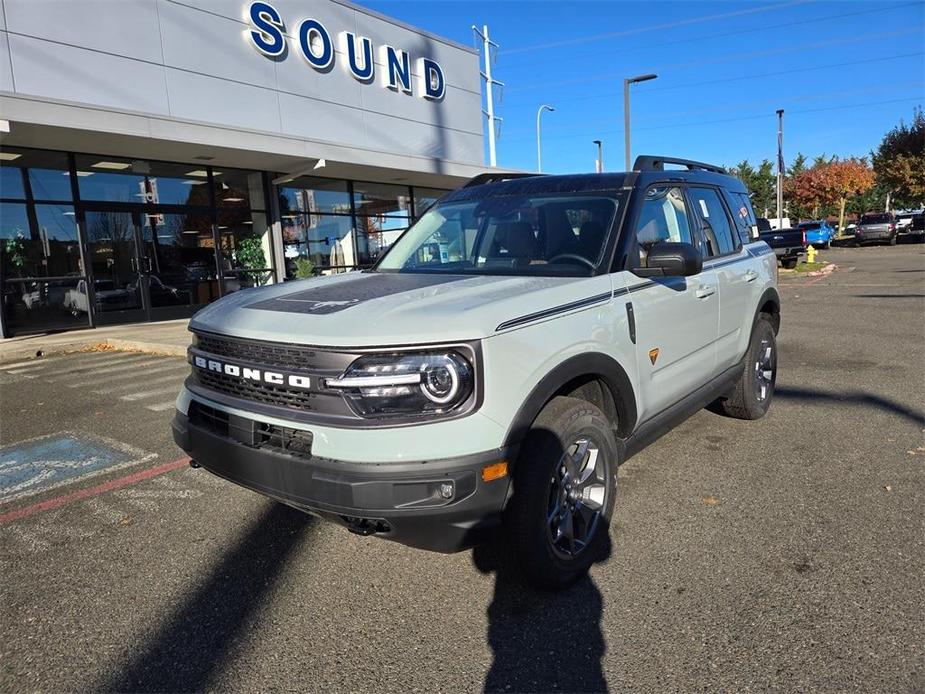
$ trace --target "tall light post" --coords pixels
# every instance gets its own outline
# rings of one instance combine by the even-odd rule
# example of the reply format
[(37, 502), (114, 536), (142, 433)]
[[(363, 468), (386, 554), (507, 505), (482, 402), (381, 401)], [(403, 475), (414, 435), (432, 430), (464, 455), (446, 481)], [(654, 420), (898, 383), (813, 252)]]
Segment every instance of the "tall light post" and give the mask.
[(542, 104), (537, 111), (536, 124), (537, 154), (537, 170), (540, 174), (542, 172), (541, 157), (541, 147), (540, 124), (540, 117), (544, 111), (555, 111), (554, 107), (546, 104)]
[(631, 84), (657, 79), (657, 75), (651, 73), (624, 79), (624, 122), (625, 144), (625, 158), (626, 170), (629, 171), (631, 167), (630, 128), (630, 92), (629, 88)]
[(597, 149), (596, 172), (601, 174), (603, 171), (602, 140), (594, 140), (593, 143), (597, 145)]

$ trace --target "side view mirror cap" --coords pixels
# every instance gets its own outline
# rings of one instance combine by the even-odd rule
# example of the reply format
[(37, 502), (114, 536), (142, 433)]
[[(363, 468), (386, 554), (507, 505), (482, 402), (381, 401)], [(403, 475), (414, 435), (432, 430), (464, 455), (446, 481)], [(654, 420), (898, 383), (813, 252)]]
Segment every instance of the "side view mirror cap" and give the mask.
[(698, 274), (702, 271), (703, 259), (700, 252), (690, 243), (676, 242), (658, 242), (650, 247), (647, 256), (647, 267), (638, 269), (635, 273), (641, 276), (690, 276)]

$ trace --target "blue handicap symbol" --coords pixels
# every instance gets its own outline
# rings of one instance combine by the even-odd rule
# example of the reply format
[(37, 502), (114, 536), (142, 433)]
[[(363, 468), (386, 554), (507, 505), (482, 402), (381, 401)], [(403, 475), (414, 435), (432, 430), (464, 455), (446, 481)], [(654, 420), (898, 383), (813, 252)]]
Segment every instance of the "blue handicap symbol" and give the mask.
[(0, 448), (0, 502), (8, 501), (112, 468), (140, 461), (145, 454), (125, 446), (121, 450), (114, 445), (70, 434), (61, 434), (41, 438)]

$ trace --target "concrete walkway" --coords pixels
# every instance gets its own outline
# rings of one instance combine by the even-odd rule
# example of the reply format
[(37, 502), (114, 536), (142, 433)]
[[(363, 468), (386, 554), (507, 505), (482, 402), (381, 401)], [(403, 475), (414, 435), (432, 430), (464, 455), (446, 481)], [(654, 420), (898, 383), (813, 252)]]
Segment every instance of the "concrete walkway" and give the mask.
[(137, 351), (176, 356), (184, 356), (191, 337), (187, 329), (188, 319), (175, 320), (149, 323), (136, 323), (92, 329), (85, 329), (62, 332), (27, 335), (4, 339), (0, 339), (0, 364), (55, 354), (93, 348)]

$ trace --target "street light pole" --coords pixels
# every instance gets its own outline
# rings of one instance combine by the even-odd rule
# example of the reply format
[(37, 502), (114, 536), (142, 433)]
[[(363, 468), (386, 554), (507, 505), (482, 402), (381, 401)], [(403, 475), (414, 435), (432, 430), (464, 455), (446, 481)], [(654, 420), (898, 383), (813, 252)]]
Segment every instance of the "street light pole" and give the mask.
[(542, 104), (537, 111), (536, 122), (537, 157), (537, 169), (538, 173), (542, 173), (541, 154), (541, 143), (540, 122), (540, 118), (543, 112), (547, 110), (550, 111), (555, 111), (554, 107), (546, 104)]
[(780, 109), (776, 111), (778, 118), (778, 163), (776, 201), (776, 209), (778, 229), (782, 227), (783, 189), (784, 164), (783, 155), (783, 118), (784, 110)]
[(602, 140), (594, 140), (593, 143), (597, 145), (597, 149), (596, 172), (601, 174), (603, 171)]
[(629, 171), (631, 167), (630, 125), (630, 96), (629, 89), (630, 85), (645, 81), (656, 79), (657, 75), (652, 73), (624, 79), (624, 124), (625, 146), (625, 160), (626, 170)]

